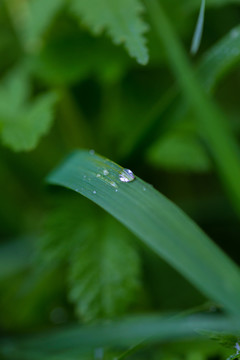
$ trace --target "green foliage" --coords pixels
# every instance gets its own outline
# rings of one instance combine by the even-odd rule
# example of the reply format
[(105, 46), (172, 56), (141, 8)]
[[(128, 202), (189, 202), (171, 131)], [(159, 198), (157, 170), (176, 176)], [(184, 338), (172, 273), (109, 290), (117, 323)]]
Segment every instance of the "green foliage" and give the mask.
[(73, 13), (79, 16), (81, 21), (85, 24), (92, 30), (94, 34), (98, 34), (105, 30), (107, 30), (112, 39), (115, 44), (121, 44), (123, 42), (130, 55), (136, 58), (140, 64), (146, 64), (148, 60), (148, 52), (145, 43), (146, 41), (143, 35), (147, 29), (146, 25), (140, 17), (140, 12), (142, 12), (143, 8), (139, 0), (124, 0), (120, 2), (117, 0), (112, 0), (111, 3), (105, 0), (100, 2), (96, 0), (72, 0), (72, 9)]
[[(206, 0), (206, 16), (203, 30), (203, 0), (102, 0), (1, 0), (0, 5), (0, 294), (0, 358), (12, 360), (76, 360), (148, 359), (153, 360), (234, 359), (238, 357), (239, 323), (239, 275), (238, 258), (239, 248), (240, 170), (239, 153), (240, 33), (238, 14), (239, 0)], [(50, 176), (52, 181), (83, 194), (87, 199), (65, 189), (43, 185), (45, 177), (73, 150), (78, 150)], [(120, 182), (119, 173), (122, 169), (118, 164), (130, 169), (140, 177), (129, 183)], [(195, 45), (201, 45), (194, 59), (189, 52), (196, 22)], [(93, 149), (104, 157), (95, 154), (82, 149)], [(133, 237), (127, 227), (143, 242)], [(208, 303), (208, 298), (218, 303)]]
[(53, 107), (56, 101), (56, 96), (53, 92), (49, 92), (42, 95), (38, 95), (33, 101), (29, 102), (29, 85), (28, 74), (21, 69), (17, 69), (9, 74), (4, 80), (1, 85), (0, 90), (0, 132), (3, 143), (16, 151), (29, 150), (33, 149), (37, 144), (42, 135), (44, 135), (49, 129), (52, 123), (53, 117)]

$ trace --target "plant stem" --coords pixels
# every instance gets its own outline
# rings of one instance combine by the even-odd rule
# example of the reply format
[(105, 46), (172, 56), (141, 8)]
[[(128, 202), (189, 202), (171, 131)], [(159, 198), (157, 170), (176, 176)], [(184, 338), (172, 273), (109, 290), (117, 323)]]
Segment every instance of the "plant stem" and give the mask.
[(165, 48), (169, 61), (171, 67), (185, 96), (192, 106), (198, 120), (200, 129), (202, 129), (219, 172), (221, 178), (228, 192), (234, 206), (240, 217), (240, 188), (239, 184), (240, 174), (240, 167), (239, 150), (237, 144), (223, 115), (210, 99), (207, 96), (202, 88), (199, 84), (191, 67), (188, 59), (171, 25), (160, 4), (155, 0), (149, 0), (145, 2), (150, 16), (159, 38)]

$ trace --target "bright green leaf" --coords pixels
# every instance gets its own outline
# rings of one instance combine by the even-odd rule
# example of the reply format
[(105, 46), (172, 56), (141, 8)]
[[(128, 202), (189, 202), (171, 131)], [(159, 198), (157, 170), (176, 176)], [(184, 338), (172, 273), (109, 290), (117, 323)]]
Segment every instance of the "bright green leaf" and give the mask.
[[(128, 183), (119, 181), (119, 175), (122, 169), (120, 166), (104, 158), (85, 151), (78, 151), (71, 156), (48, 177), (48, 182), (54, 184), (61, 185), (74, 190), (87, 197), (102, 207), (119, 220), (151, 248), (172, 265), (200, 290), (206, 295), (225, 306), (227, 310), (239, 316), (240, 288), (240, 273), (238, 268), (203, 232), (178, 208), (148, 184), (138, 178)], [(108, 171), (109, 175), (104, 175), (104, 170)]]
[(147, 29), (146, 25), (140, 17), (143, 8), (139, 0), (121, 0), (123, 1), (113, 0), (109, 1), (105, 0), (101, 1), (95, 0), (72, 0), (72, 8), (73, 14), (78, 16), (82, 22), (88, 26), (93, 33), (97, 35), (106, 30), (115, 44), (119, 44), (123, 43), (131, 56), (136, 58), (139, 63), (145, 65), (148, 61), (148, 51), (145, 42), (146, 42), (144, 34)]
[(27, 71), (22, 68), (20, 68), (13, 71), (5, 78), (0, 86), (0, 135), (4, 144), (12, 149), (16, 151), (23, 151), (32, 150), (37, 144), (42, 135), (46, 134), (50, 127), (54, 118), (53, 113), (53, 108), (56, 101), (56, 94), (51, 92), (39, 95), (33, 100), (29, 101), (30, 87), (30, 82)]
[(46, 94), (38, 96), (33, 103), (29, 104), (27, 108), (13, 118), (0, 118), (0, 122), (2, 125), (2, 129), (1, 134), (3, 143), (11, 148), (16, 151), (23, 151), (31, 150), (35, 148), (41, 136), (47, 133), (52, 123), (53, 119), (53, 106), (56, 101), (56, 95), (53, 93), (46, 93)]

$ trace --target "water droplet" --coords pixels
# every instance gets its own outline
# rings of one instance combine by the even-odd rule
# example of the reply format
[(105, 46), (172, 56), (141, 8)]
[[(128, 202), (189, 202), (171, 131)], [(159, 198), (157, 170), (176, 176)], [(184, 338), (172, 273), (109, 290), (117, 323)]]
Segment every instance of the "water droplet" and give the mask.
[(117, 186), (117, 184), (113, 181), (108, 182), (110, 183), (110, 185), (116, 188)]
[(134, 180), (135, 178), (135, 177), (132, 171), (128, 169), (124, 169), (120, 172), (119, 177), (120, 181), (125, 182), (130, 182)]
[(89, 154), (92, 155), (96, 154), (95, 153), (95, 150), (91, 149), (90, 151), (89, 149)]
[(95, 176), (99, 178), (100, 177), (102, 176), (98, 173), (98, 174)]
[(94, 189), (93, 194), (96, 194), (96, 190), (95, 191)]
[(118, 189), (115, 189), (115, 192), (118, 192)]
[(110, 172), (106, 169), (103, 170), (103, 175), (107, 176), (109, 173)]
[(146, 189), (147, 188), (143, 187), (143, 191), (146, 191)]
[(84, 175), (83, 178), (86, 179), (86, 175)]

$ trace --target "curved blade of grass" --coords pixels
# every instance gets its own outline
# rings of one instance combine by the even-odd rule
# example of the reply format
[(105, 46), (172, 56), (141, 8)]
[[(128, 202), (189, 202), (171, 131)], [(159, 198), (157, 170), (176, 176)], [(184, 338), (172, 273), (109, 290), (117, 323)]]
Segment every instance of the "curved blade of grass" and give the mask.
[(178, 39), (162, 8), (160, 3), (155, 0), (148, 0), (145, 3), (160, 40), (164, 44), (171, 68), (175, 74), (181, 88), (186, 98), (192, 106), (198, 120), (200, 128), (202, 128), (222, 180), (228, 192), (233, 204), (240, 215), (240, 189), (239, 185), (240, 171), (240, 162), (238, 145), (223, 114), (205, 94), (202, 88), (198, 82), (186, 56)]
[(120, 221), (134, 233), (148, 246), (172, 265), (202, 292), (212, 299), (224, 305), (228, 311), (238, 315), (240, 307), (240, 272), (237, 266), (177, 207), (152, 187), (139, 178), (129, 183), (124, 183), (119, 180), (119, 175), (122, 169), (119, 165), (102, 157), (83, 150), (75, 152), (59, 167), (48, 176), (48, 183), (64, 186), (80, 193), (99, 205)]
[(202, 0), (200, 10), (199, 15), (192, 42), (191, 49), (191, 54), (196, 54), (199, 48), (202, 36), (203, 30), (204, 21), (205, 9), (205, 0)]
[(0, 353), (7, 354), (12, 359), (18, 353), (22, 355), (21, 360), (26, 359), (23, 355), (29, 352), (32, 354), (38, 350), (36, 355), (40, 353), (47, 354), (63, 354), (70, 355), (78, 350), (80, 353), (97, 347), (114, 346), (127, 346), (133, 343), (148, 338), (147, 343), (153, 343), (157, 341), (165, 341), (199, 337), (199, 331), (204, 329), (206, 331), (222, 331), (230, 333), (239, 333), (238, 322), (226, 317), (202, 316), (195, 316), (187, 318), (170, 318), (166, 316), (158, 316), (140, 316), (133, 318), (127, 318), (107, 324), (97, 324), (89, 326), (72, 326), (65, 329), (53, 331), (19, 340), (10, 343), (11, 346), (9, 350), (9, 343), (4, 343), (0, 344)]

